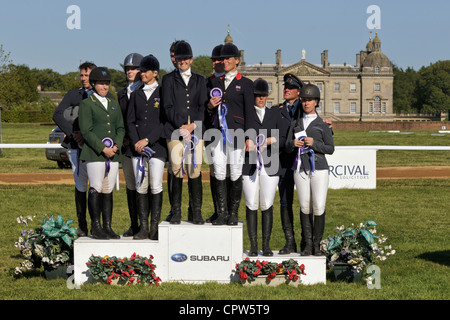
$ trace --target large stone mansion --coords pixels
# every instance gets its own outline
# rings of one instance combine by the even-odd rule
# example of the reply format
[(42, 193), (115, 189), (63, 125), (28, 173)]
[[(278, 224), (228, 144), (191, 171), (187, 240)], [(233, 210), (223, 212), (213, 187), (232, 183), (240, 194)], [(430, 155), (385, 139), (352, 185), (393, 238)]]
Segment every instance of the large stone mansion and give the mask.
[[(253, 81), (260, 77), (269, 82), (270, 94), (268, 98), (268, 106), (276, 105), (283, 102), (283, 76), (287, 73), (292, 73), (306, 83), (312, 83), (318, 86), (321, 92), (321, 101), (317, 110), (319, 114), (330, 118), (334, 121), (392, 121), (395, 115), (393, 111), (393, 83), (394, 77), (392, 64), (385, 54), (381, 52), (381, 42), (377, 33), (374, 39), (370, 38), (365, 49), (356, 54), (356, 65), (342, 64), (333, 64), (329, 62), (328, 50), (322, 51), (320, 64), (314, 64), (307, 61), (304, 49), (301, 60), (293, 64), (287, 65), (282, 64), (281, 50), (277, 50), (275, 64), (246, 64), (244, 58), (244, 50), (241, 50), (241, 56), (239, 68), (240, 73)], [(233, 41), (228, 31), (225, 42)]]

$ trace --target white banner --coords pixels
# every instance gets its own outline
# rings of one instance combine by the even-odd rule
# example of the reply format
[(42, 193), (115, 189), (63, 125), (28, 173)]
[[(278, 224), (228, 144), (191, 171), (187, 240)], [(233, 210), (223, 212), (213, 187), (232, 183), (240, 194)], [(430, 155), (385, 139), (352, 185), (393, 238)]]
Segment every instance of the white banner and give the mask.
[(376, 149), (346, 149), (342, 147), (335, 149), (334, 155), (326, 155), (329, 167), (329, 188), (332, 189), (350, 188), (357, 189), (376, 189)]

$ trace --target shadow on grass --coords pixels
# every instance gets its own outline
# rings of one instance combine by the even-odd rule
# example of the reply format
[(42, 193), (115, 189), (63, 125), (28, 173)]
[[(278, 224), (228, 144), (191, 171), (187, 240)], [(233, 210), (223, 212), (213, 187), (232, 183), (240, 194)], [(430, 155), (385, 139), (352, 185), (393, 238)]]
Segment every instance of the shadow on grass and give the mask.
[(443, 250), (441, 251), (437, 251), (424, 253), (416, 257), (418, 258), (437, 263), (446, 266), (450, 266), (450, 250)]

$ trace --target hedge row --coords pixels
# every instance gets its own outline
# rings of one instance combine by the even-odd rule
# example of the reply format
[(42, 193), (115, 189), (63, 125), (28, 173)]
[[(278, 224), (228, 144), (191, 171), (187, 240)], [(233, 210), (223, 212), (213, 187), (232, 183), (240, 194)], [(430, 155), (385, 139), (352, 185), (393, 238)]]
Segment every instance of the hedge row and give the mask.
[(7, 111), (1, 111), (1, 118), (2, 122), (11, 123), (36, 123), (53, 122), (52, 118), (53, 116), (53, 111), (27, 111), (9, 110)]

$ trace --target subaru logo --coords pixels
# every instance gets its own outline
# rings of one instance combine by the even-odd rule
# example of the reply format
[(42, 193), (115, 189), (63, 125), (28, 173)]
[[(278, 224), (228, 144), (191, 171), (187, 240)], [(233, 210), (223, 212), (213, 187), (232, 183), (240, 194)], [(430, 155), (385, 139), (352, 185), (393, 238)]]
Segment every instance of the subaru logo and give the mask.
[(176, 253), (171, 256), (171, 259), (176, 262), (183, 262), (187, 260), (187, 256), (185, 254), (181, 253)]

